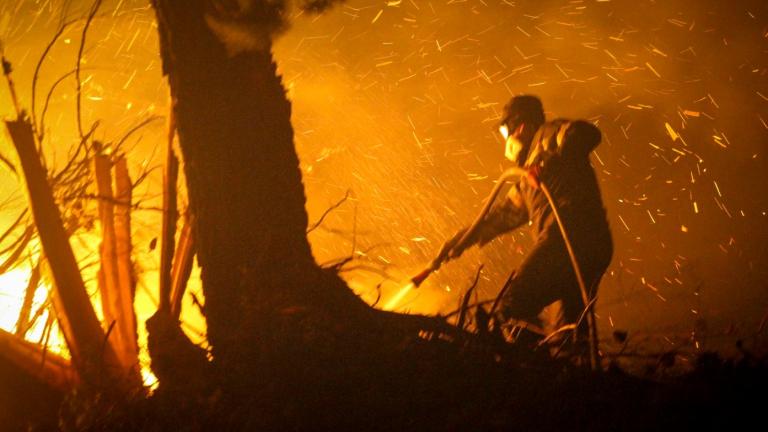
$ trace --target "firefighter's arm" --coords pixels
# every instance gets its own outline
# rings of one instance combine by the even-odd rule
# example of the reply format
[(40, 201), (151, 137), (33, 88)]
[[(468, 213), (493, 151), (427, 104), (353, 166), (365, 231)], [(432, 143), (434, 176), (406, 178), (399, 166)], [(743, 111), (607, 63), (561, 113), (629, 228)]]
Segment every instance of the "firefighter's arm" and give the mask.
[(513, 231), (528, 222), (529, 216), (521, 195), (518, 183), (513, 186), (503, 200), (491, 208), (483, 222), (472, 236), (476, 239), (475, 243), (479, 243), (481, 247), (500, 235)]
[(528, 222), (528, 214), (519, 191), (519, 186), (515, 185), (505, 197), (496, 204), (494, 204), (474, 231), (465, 237), (468, 228), (461, 229), (451, 238), (445, 242), (438, 256), (439, 261), (447, 261), (458, 257), (467, 249), (475, 244), (484, 245), (500, 235), (511, 231)]

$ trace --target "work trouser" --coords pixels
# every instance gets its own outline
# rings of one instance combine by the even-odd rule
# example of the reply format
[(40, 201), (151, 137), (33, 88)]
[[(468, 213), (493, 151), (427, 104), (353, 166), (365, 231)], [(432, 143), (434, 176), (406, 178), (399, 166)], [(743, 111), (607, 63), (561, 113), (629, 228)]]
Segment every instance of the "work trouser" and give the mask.
[[(547, 336), (567, 324), (576, 324), (585, 310), (585, 306), (572, 264), (561, 238), (536, 244), (520, 266), (506, 282), (499, 306), (500, 316), (505, 320), (518, 320), (533, 324)], [(592, 242), (591, 253), (580, 253), (577, 258), (582, 276), (590, 296), (594, 297), (601, 278), (609, 263), (612, 252), (612, 245), (609, 238), (608, 241)], [(588, 341), (588, 329), (584, 318), (576, 334), (576, 340)], [(554, 337), (551, 342), (558, 344), (562, 337)]]

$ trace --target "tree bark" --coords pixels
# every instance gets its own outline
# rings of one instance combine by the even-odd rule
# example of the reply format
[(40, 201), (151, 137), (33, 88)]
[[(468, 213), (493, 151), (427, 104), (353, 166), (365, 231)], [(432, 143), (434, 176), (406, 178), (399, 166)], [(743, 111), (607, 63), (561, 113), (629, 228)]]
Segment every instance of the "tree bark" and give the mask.
[(230, 58), (224, 47), (209, 30), (204, 20), (205, 2), (198, 0), (183, 2), (155, 0), (153, 4), (157, 12), (164, 69), (169, 79), (192, 212), (196, 219), (195, 235), (206, 303), (205, 310), (208, 322), (208, 336), (216, 362), (234, 375), (245, 371), (247, 360), (256, 356), (257, 335), (268, 312), (295, 302), (312, 283), (315, 266), (305, 234), (307, 223), (304, 192), (290, 124), (290, 106), (269, 50), (245, 52)]

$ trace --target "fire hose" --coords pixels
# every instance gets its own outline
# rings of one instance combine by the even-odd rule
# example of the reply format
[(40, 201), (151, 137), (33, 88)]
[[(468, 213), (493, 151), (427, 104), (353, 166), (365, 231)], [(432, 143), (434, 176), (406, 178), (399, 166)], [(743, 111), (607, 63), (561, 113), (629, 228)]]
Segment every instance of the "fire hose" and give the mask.
[[(586, 316), (589, 331), (590, 363), (592, 369), (596, 371), (598, 366), (597, 337), (596, 326), (594, 320), (593, 301), (591, 301), (574, 251), (567, 232), (553, 198), (547, 186), (539, 178), (538, 185), (547, 199), (559, 228), (575, 274), (586, 312), (581, 316)], [(529, 171), (519, 167), (514, 167), (507, 170), (500, 176), (485, 205), (472, 224), (460, 238), (454, 247), (464, 244), (474, 233), (482, 223), (506, 183), (516, 177), (524, 177), (529, 175)], [(433, 272), (451, 257), (449, 253), (435, 258), (427, 268), (410, 279), (416, 288)]]

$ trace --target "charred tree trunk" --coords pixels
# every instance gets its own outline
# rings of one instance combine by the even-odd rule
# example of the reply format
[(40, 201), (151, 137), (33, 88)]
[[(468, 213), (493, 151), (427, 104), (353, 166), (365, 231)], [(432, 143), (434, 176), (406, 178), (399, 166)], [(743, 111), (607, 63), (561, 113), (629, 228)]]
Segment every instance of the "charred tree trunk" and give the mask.
[(333, 297), (340, 299), (346, 312), (367, 313), (369, 309), (336, 278), (327, 279), (314, 262), (306, 236), (307, 220), (304, 190), (290, 122), (291, 110), (267, 41), (262, 49), (250, 50), (231, 56), (205, 23), (207, 2), (197, 0), (186, 2), (153, 0), (158, 19), (164, 70), (170, 82), (175, 119), (188, 185), (190, 208), (196, 221), (194, 235), (202, 275), (209, 340), (214, 360), (225, 382), (231, 378), (233, 386), (240, 387), (244, 378), (260, 373), (254, 365), (279, 361), (270, 358), (275, 349), (274, 326), (282, 311), (294, 311), (337, 302), (326, 300)]
[(208, 322), (208, 337), (221, 378), (234, 384), (251, 375), (265, 341), (258, 341), (270, 312), (289, 306), (305, 296), (308, 288), (313, 286), (316, 269), (305, 233), (307, 222), (304, 193), (290, 120), (290, 106), (269, 49), (247, 52), (231, 57), (209, 29), (204, 18), (206, 3), (199, 0), (184, 2), (156, 0), (154, 4), (158, 18), (164, 69), (170, 82), (176, 122), (188, 185), (190, 208), (196, 219), (195, 235), (205, 297), (205, 312)]

